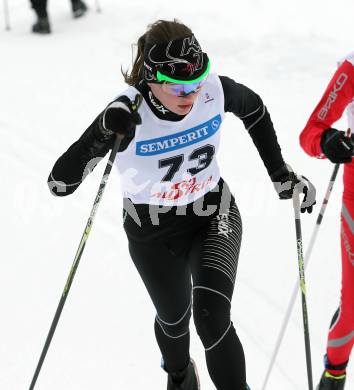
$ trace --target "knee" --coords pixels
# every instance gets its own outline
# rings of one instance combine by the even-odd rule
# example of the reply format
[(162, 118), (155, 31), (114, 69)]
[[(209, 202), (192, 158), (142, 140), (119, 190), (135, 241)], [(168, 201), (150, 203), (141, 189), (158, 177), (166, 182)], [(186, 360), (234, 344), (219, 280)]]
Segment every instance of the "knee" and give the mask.
[(341, 322), (348, 324), (348, 327), (353, 330), (354, 328), (354, 306), (352, 302), (344, 301), (346, 302), (342, 302), (341, 307), (340, 314)]
[(230, 303), (227, 298), (214, 292), (202, 289), (194, 290), (193, 309), (193, 316), (197, 332), (205, 348), (207, 349), (211, 347), (221, 339), (230, 326), (231, 323), (230, 318)]
[(156, 315), (155, 322), (155, 331), (158, 332), (161, 330), (167, 337), (176, 339), (181, 337), (185, 335), (189, 332), (189, 323), (191, 315), (191, 306), (190, 304), (184, 314), (177, 319), (178, 320), (172, 321), (167, 321), (163, 319)]
[(354, 308), (352, 304), (347, 305), (346, 303), (342, 303), (340, 308), (338, 308), (332, 318), (329, 331), (332, 332), (346, 333), (351, 332), (354, 327)]

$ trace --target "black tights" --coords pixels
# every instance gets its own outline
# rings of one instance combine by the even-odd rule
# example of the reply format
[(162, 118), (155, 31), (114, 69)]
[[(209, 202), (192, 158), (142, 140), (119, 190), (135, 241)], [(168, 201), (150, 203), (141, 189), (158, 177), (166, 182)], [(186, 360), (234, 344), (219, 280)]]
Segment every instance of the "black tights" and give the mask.
[[(32, 7), (35, 11), (37, 13), (38, 17), (46, 17), (48, 16), (47, 11), (47, 0), (30, 0), (31, 2)], [(72, 4), (77, 2), (79, 0), (70, 0)]]
[[(192, 307), (191, 300), (193, 296), (193, 317), (197, 332), (204, 346), (209, 374), (218, 390), (227, 390), (244, 389), (246, 385), (245, 360), (242, 346), (230, 318), (230, 312), (242, 232), (241, 219), (236, 205), (232, 205), (225, 213), (211, 218), (205, 228), (194, 237), (185, 238), (184, 243), (170, 240), (163, 243), (152, 243), (146, 244), (129, 241), (129, 248), (131, 256), (143, 280), (157, 311), (155, 323), (155, 332), (167, 372), (176, 372), (185, 368), (189, 361), (189, 322)], [(188, 239), (189, 245), (185, 245)]]

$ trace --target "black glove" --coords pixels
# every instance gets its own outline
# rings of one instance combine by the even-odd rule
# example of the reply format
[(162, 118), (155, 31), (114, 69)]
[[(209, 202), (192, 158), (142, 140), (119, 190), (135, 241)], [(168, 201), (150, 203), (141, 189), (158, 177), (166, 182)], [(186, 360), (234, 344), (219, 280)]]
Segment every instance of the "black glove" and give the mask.
[(141, 95), (137, 94), (133, 103), (126, 95), (120, 97), (115, 101), (109, 104), (105, 110), (103, 114), (102, 121), (103, 131), (107, 136), (107, 133), (112, 135), (117, 134), (123, 135), (129, 137), (133, 137), (135, 133), (136, 125), (141, 125), (141, 118), (137, 110), (140, 104), (142, 99)]
[(323, 152), (331, 162), (336, 163), (348, 163), (352, 161), (354, 146), (353, 147), (354, 140), (353, 136), (347, 137), (344, 131), (340, 131), (332, 128), (329, 128), (324, 131), (321, 137), (320, 145)]
[(280, 199), (292, 199), (294, 190), (296, 185), (299, 192), (305, 195), (301, 205), (301, 211), (302, 213), (306, 212), (311, 213), (314, 205), (316, 204), (316, 190), (312, 183), (305, 177), (294, 173), (289, 165), (284, 165), (281, 167), (271, 175), (271, 179), (278, 194)]

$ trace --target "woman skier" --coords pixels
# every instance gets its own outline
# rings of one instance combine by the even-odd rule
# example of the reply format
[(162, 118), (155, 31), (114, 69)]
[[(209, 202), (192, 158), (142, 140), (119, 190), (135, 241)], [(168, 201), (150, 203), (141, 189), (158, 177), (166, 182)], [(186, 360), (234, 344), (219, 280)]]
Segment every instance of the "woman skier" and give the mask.
[(189, 354), (189, 322), (192, 308), (196, 329), (205, 348), (206, 361), (210, 377), (218, 390), (247, 390), (244, 352), (232, 322), (230, 313), (242, 233), (240, 214), (228, 186), (220, 176), (216, 155), (219, 146), (220, 126), (226, 112), (231, 112), (241, 119), (256, 146), (281, 199), (292, 199), (293, 187), (301, 181), (305, 195), (301, 211), (311, 211), (315, 201), (313, 187), (300, 176), (296, 176), (284, 162), (270, 116), (260, 97), (251, 90), (227, 77), (209, 73), (210, 61), (190, 29), (180, 22), (159, 20), (150, 26), (137, 42), (138, 51), (131, 72), (123, 73), (129, 87), (110, 103), (78, 140), (56, 162), (47, 181), (54, 195), (64, 196), (73, 192), (102, 157), (112, 148), (117, 134), (124, 136), (115, 162), (121, 176), (124, 202), (124, 226), (129, 242), (130, 255), (147, 289), (156, 309), (155, 334), (163, 358), (162, 367), (168, 373), (167, 390), (198, 390), (200, 387), (195, 364)]

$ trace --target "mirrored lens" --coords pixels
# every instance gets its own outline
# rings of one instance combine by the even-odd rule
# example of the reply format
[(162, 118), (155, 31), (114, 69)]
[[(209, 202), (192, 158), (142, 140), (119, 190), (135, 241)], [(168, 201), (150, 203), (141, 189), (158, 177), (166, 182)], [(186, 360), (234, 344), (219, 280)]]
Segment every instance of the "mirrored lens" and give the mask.
[(162, 88), (165, 92), (173, 95), (176, 96), (182, 97), (192, 93), (196, 93), (200, 91), (206, 80), (207, 79), (204, 79), (200, 81), (195, 83), (188, 84), (162, 83)]

